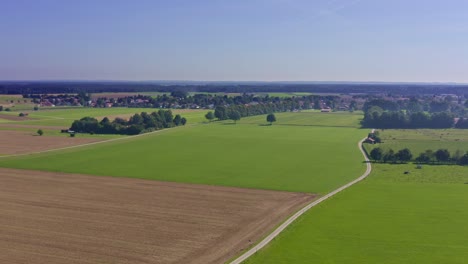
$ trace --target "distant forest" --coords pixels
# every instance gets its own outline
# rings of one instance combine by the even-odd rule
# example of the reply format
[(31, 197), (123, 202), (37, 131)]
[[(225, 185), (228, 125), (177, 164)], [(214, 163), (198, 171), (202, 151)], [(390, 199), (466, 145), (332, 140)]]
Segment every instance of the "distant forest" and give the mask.
[(0, 82), (0, 94), (46, 94), (69, 93), (77, 93), (82, 92), (89, 93), (112, 92), (170, 92), (174, 91), (197, 92), (216, 92), (239, 93), (266, 92), (304, 92), (327, 93), (340, 93), (389, 94), (414, 95), (429, 94), (447, 94), (468, 95), (468, 85), (446, 84), (411, 84), (389, 83), (315, 83), (259, 82), (209, 82), (207, 83), (195, 82), (98, 82), (21, 82), (17, 81), (7, 82)]

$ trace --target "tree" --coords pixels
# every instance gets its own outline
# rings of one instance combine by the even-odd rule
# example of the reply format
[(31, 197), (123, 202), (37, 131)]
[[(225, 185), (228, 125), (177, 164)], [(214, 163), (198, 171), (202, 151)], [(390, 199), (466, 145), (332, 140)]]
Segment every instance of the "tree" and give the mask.
[(266, 118), (267, 122), (271, 123), (270, 124), (271, 126), (273, 122), (276, 122), (276, 118), (274, 114), (273, 113), (269, 113), (271, 114), (268, 114)]
[(388, 161), (394, 163), (396, 158), (394, 151), (391, 149), (389, 150), (383, 155), (383, 160), (385, 164)]
[(412, 157), (412, 153), (411, 152), (408, 148), (404, 148), (404, 149), (398, 151), (396, 155), (396, 157), (401, 163), (410, 161)]
[(3, 106), (0, 105), (0, 111), (3, 111)]
[(372, 149), (370, 153), (370, 156), (372, 160), (376, 161), (380, 161), (382, 159), (383, 153), (382, 149), (379, 147)]
[(41, 136), (44, 134), (43, 130), (41, 129), (40, 128), (37, 132), (38, 135)]
[(446, 149), (438, 149), (435, 153), (435, 158), (436, 158), (438, 162), (445, 162), (449, 161), (450, 157), (450, 152)]
[(218, 120), (223, 120), (227, 119), (226, 111), (226, 107), (222, 106), (217, 106), (215, 109), (215, 110), (214, 114), (217, 119), (218, 117)]
[(434, 156), (434, 154), (432, 150), (426, 150), (425, 152), (421, 153), (420, 154), (415, 160), (420, 163), (428, 163), (432, 161)]
[(181, 120), (181, 124), (184, 125), (187, 123), (187, 120), (184, 116)]
[(452, 154), (451, 160), (456, 163), (460, 160), (463, 155), (462, 151), (459, 149), (457, 149), (453, 155)]
[(467, 153), (461, 157), (458, 162), (458, 164), (463, 165), (468, 165), (468, 153)]
[(34, 106), (33, 110), (36, 111), (40, 110), (39, 109), (39, 107), (38, 106)]
[(181, 123), (182, 116), (181, 118), (180, 114), (177, 114), (174, 118), (174, 119), (173, 121), (176, 126), (179, 126)]
[(210, 123), (215, 117), (215, 116), (212, 111), (209, 111), (205, 116), (205, 118), (209, 120)]
[(241, 119), (241, 116), (239, 112), (235, 110), (231, 110), (228, 115), (228, 118), (232, 120), (236, 123), (237, 121)]

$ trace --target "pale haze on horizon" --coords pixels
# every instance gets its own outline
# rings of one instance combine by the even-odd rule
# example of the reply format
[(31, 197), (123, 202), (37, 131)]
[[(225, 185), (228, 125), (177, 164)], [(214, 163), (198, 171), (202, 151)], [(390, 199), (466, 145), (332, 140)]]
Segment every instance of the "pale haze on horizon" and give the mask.
[(0, 80), (189, 80), (212, 81), (375, 81), (398, 82), (451, 82), (468, 83), (468, 1), (456, 0), (438, 1), (328, 0), (306, 1), (293, 0), (185, 1), (118, 0), (108, 1), (81, 0), (77, 1), (45, 0), (1, 0), (0, 7)]

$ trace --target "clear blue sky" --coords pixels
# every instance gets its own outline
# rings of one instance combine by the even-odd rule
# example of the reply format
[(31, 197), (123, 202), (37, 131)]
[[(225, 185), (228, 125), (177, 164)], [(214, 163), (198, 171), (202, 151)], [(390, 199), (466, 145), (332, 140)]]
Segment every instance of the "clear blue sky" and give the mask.
[(468, 82), (468, 1), (462, 0), (272, 0), (183, 0), (129, 0), (0, 0), (0, 80), (39, 80), (194, 80), (243, 81), (247, 80), (270, 81), (381, 81)]

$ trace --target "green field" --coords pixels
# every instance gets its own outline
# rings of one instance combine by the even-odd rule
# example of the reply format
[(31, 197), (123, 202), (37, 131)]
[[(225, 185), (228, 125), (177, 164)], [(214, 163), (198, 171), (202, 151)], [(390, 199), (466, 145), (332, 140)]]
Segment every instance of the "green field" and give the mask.
[[(34, 111), (29, 112), (29, 117), (35, 120), (15, 121), (9, 121), (16, 124), (40, 125), (49, 126), (60, 126), (69, 127), (73, 121), (88, 116), (99, 118), (107, 117), (145, 112), (151, 113), (159, 110), (152, 108), (116, 108), (72, 108)], [(188, 119), (188, 124), (198, 123), (205, 120), (204, 115), (207, 111), (199, 110), (176, 110), (172, 109), (173, 114), (180, 114)], [(4, 114), (18, 115), (18, 113), (12, 112), (1, 112)]]
[[(277, 121), (274, 125), (308, 126), (327, 127), (338, 127), (359, 128), (359, 123), (362, 118), (362, 113), (358, 112), (354, 113), (343, 112), (323, 113), (316, 111), (302, 111), (304, 112), (290, 113), (292, 112), (284, 113), (276, 113)], [(240, 123), (251, 124), (257, 124), (266, 123), (266, 117), (262, 115), (263, 116), (255, 116), (249, 118), (241, 119)]]
[[(351, 127), (337, 127), (312, 126), (314, 122), (319, 123), (323, 122), (322, 115), (314, 113), (286, 113), (278, 115), (278, 123), (288, 123), (287, 119), (296, 120), (294, 125), (281, 125), (265, 126), (265, 116), (248, 118), (235, 125), (230, 122), (216, 122), (188, 127), (183, 127), (165, 130), (157, 133), (127, 140), (123, 140), (60, 152), (52, 152), (12, 159), (0, 160), (0, 166), (101, 175), (220, 185), (305, 192), (325, 193), (359, 176), (365, 169), (360, 152), (357, 148), (357, 142), (366, 135), (366, 131)], [(336, 117), (339, 123), (343, 122), (340, 115), (330, 115), (329, 118)], [(343, 114), (350, 119), (355, 117), (348, 114)], [(302, 127), (301, 122), (308, 125)], [(294, 119), (300, 114), (300, 119)], [(254, 125), (257, 118), (259, 123)]]
[[(394, 165), (379, 164), (373, 165), (374, 171), (369, 178), (311, 210), (291, 226), (267, 247), (252, 257), (245, 263), (418, 263), (466, 263), (468, 256), (468, 226), (466, 222), (468, 218), (468, 181), (468, 168), (457, 166), (425, 166), (420, 170), (415, 169), (415, 165)], [(406, 176), (402, 171), (411, 171)]]
[[(126, 177), (192, 183), (316, 193), (324, 194), (360, 176), (366, 169), (356, 144), (370, 131), (358, 128), (362, 113), (323, 113), (312, 111), (293, 113), (276, 113), (277, 121), (270, 127), (263, 116), (244, 118), (234, 125), (232, 121), (204, 123), (205, 109), (194, 113), (194, 120), (200, 121), (194, 125), (163, 130), (156, 133), (79, 148), (20, 157), (0, 159), (0, 166), (121, 177)], [(424, 165), (422, 169), (418, 169), (412, 164), (397, 165), (373, 164), (373, 172), (369, 178), (312, 209), (290, 226), (268, 246), (249, 259), (247, 263), (465, 263), (468, 258), (468, 209), (468, 167), (439, 165), (435, 166)], [(428, 149), (446, 148), (453, 150), (467, 146), (468, 137), (463, 130), (422, 130), (385, 130), (381, 132), (384, 143), (380, 144), (397, 150), (408, 146), (414, 153)], [(97, 116), (114, 115), (115, 109), (101, 109), (40, 111), (36, 114), (46, 114), (46, 119), (22, 122), (59, 121), (76, 119), (86, 115)], [(131, 113), (137, 109), (124, 109), (120, 114)]]
[(455, 153), (455, 151), (459, 150), (464, 154), (468, 149), (468, 131), (463, 129), (387, 129), (379, 132), (382, 139), (382, 143), (373, 145), (366, 144), (367, 149), (369, 152), (372, 148), (379, 147), (386, 149), (390, 149), (391, 148), (396, 151), (405, 148), (409, 148), (412, 152), (414, 157), (428, 149), (435, 150), (443, 148), (444, 149), (448, 149), (451, 153)]

